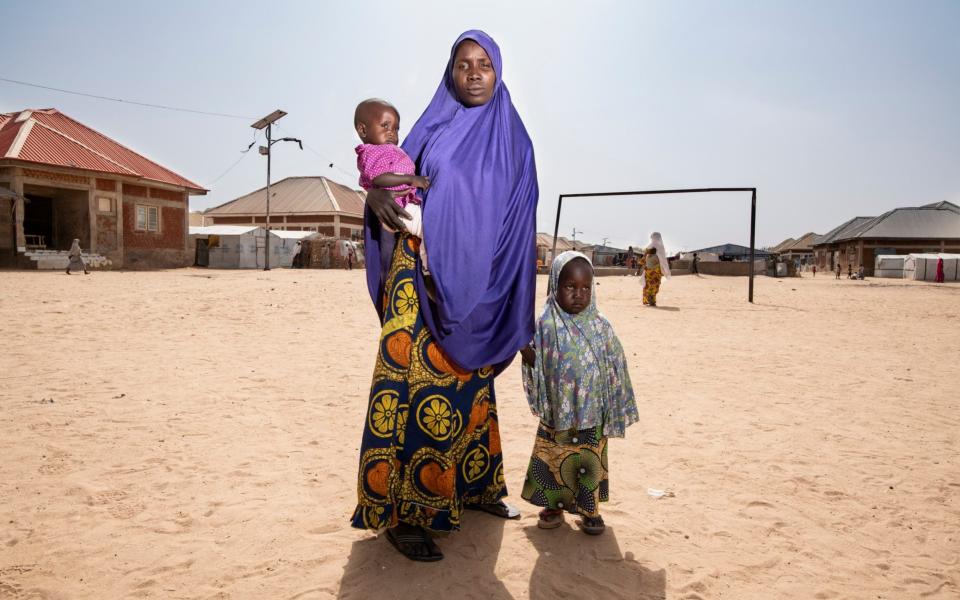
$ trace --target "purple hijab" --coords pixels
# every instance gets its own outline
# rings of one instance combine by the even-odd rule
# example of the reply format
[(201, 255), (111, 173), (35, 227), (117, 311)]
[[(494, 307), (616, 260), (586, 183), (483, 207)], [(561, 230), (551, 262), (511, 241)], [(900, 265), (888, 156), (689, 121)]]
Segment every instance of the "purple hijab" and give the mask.
[[(416, 282), (424, 321), (439, 344), (459, 366), (471, 370), (493, 365), (504, 367), (533, 336), (536, 263), (535, 223), (538, 189), (532, 144), (503, 81), (500, 49), (486, 33), (476, 30), (464, 32), (454, 44), (441, 82), (430, 103), (401, 146), (417, 165), (417, 173), (431, 178), (431, 186), (423, 198), (423, 223), (430, 270), (437, 287), (436, 302), (429, 301), (419, 268)], [(491, 59), (497, 80), (491, 99), (483, 106), (465, 107), (457, 98), (451, 74), (456, 47), (467, 38), (479, 44)], [(365, 214), (366, 264), (369, 293), (379, 311), (386, 276), (395, 242), (393, 234), (383, 229), (368, 207)]]

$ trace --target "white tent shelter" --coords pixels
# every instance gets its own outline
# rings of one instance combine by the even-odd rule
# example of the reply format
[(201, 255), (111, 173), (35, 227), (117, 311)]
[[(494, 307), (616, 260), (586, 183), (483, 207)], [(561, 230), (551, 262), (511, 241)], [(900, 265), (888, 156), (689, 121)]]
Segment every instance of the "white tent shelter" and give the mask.
[[(264, 241), (267, 231), (262, 227), (226, 225), (216, 225), (205, 227), (189, 227), (190, 238), (197, 240), (199, 258), (205, 247), (206, 257), (205, 265), (199, 259), (197, 264), (214, 268), (262, 269), (264, 265)], [(297, 242), (319, 235), (315, 232), (303, 231), (270, 230), (270, 267), (287, 268), (291, 267)]]
[(904, 264), (909, 255), (877, 255), (875, 259), (874, 277), (883, 278), (893, 278), (902, 279), (904, 276)]
[(903, 278), (924, 281), (934, 281), (936, 276), (938, 260), (943, 259), (944, 281), (960, 281), (960, 274), (958, 270), (960, 266), (960, 254), (932, 253), (925, 253), (921, 254), (910, 254), (904, 262)]

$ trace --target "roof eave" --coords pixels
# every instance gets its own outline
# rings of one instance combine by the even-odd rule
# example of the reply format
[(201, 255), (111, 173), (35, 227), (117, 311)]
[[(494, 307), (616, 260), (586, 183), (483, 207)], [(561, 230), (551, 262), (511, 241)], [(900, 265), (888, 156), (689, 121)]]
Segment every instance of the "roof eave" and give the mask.
[(110, 177), (125, 181), (140, 183), (151, 183), (184, 190), (189, 195), (205, 195), (210, 191), (193, 183), (196, 187), (192, 187), (136, 175), (124, 174), (80, 167), (72, 167), (19, 158), (5, 157), (0, 157), (0, 166), (40, 166), (57, 171), (79, 171), (96, 175)]

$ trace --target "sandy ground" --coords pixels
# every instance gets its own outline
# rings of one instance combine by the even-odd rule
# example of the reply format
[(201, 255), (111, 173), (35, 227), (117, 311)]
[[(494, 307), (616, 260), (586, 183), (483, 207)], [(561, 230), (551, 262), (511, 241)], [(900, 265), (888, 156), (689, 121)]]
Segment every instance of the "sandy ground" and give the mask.
[[(536, 424), (525, 404), (516, 363), (497, 380), (508, 484), (524, 515), (512, 523), (472, 512), (460, 533), (439, 541), (448, 558), (436, 565), (411, 564), (381, 539), (346, 526), (355, 499), (355, 469), (378, 328), (360, 271), (230, 272), (193, 269), (150, 273), (0, 273), (0, 468), (0, 598), (479, 598), (735, 598), (960, 598), (960, 379), (960, 287), (885, 281), (836, 281), (829, 277), (757, 281), (755, 306), (747, 304), (744, 278), (678, 277), (664, 283), (659, 309), (644, 309), (633, 278), (601, 278), (600, 301), (626, 348), (644, 420), (611, 444), (611, 501), (605, 508), (607, 535), (590, 539), (571, 525), (551, 532), (536, 529), (536, 510), (518, 498)], [(649, 487), (673, 490), (677, 497), (655, 500), (646, 494)]]

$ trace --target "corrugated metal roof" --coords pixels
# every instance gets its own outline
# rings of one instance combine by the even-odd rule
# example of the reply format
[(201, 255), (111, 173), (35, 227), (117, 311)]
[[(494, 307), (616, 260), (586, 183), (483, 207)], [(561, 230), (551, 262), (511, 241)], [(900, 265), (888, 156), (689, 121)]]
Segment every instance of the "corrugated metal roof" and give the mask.
[[(701, 253), (714, 253), (719, 255), (732, 256), (748, 256), (750, 253), (750, 247), (730, 243), (691, 251), (690, 253), (694, 252)], [(754, 253), (755, 257), (765, 257), (770, 255), (770, 252), (755, 248)]]
[(148, 159), (128, 148), (56, 110), (52, 109), (22, 111), (0, 115), (0, 158), (135, 177), (185, 188), (195, 192), (207, 192), (201, 186)]
[(960, 239), (960, 206), (945, 201), (918, 207), (896, 208), (877, 217), (857, 217), (846, 222), (817, 241), (817, 245), (856, 239)]
[(811, 251), (815, 240), (821, 236), (813, 232), (809, 232), (796, 239), (789, 238), (780, 244), (771, 249), (771, 251), (780, 253), (789, 252), (800, 252)]
[[(573, 241), (561, 236), (557, 237), (557, 253), (572, 250), (576, 250), (581, 251), (590, 245), (580, 241)], [(536, 242), (538, 246), (545, 246), (552, 249), (553, 243), (553, 236), (539, 231), (536, 235)]]
[(790, 237), (769, 249), (773, 252), (780, 252), (785, 250), (797, 241), (794, 238)]
[(955, 211), (956, 205), (950, 205), (953, 209), (945, 206), (935, 207), (897, 208), (865, 224), (856, 231), (851, 232), (845, 237), (852, 238), (914, 238), (937, 239), (960, 239), (960, 212)]
[[(359, 217), (363, 216), (365, 197), (363, 192), (354, 190), (321, 176), (287, 177), (271, 185), (271, 194), (270, 209), (271, 215), (322, 213), (339, 213)], [(264, 187), (218, 206), (208, 209), (204, 212), (205, 216), (248, 215), (260, 215), (266, 213), (266, 193)]]
[(863, 225), (865, 223), (876, 218), (874, 217), (855, 217), (843, 223), (837, 227), (823, 235), (821, 239), (817, 241), (817, 245), (831, 243), (841, 238), (845, 233)]

